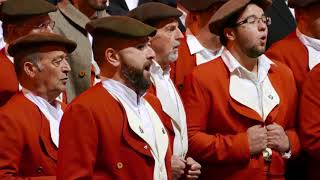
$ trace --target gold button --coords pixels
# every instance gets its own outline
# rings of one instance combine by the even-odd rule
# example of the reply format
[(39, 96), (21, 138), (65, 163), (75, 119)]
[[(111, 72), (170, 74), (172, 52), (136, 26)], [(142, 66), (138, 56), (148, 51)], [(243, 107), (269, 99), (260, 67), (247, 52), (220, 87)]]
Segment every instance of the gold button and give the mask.
[(85, 77), (86, 73), (84, 71), (80, 71), (79, 74), (80, 79), (81, 78)]
[(36, 170), (37, 173), (40, 174), (44, 172), (42, 171), (44, 171), (42, 166), (39, 166)]
[(123, 163), (119, 162), (117, 164), (117, 168), (120, 169), (124, 168), (123, 167)]

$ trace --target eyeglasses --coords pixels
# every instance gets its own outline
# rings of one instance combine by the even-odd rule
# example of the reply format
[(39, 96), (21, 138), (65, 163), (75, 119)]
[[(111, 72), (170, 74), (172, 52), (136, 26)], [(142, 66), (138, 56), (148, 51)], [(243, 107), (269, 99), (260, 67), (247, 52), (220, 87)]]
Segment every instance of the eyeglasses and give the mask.
[(36, 26), (33, 26), (33, 29), (42, 30), (47, 29), (49, 26), (52, 30), (53, 29), (55, 25), (55, 21), (49, 20), (51, 21), (47, 21)]
[(267, 26), (271, 25), (271, 18), (264, 15), (262, 15), (259, 19), (257, 16), (253, 15), (248, 17), (242, 21), (239, 22), (235, 24), (235, 26), (239, 26), (245, 24), (256, 24), (260, 22), (260, 21), (267, 25)]

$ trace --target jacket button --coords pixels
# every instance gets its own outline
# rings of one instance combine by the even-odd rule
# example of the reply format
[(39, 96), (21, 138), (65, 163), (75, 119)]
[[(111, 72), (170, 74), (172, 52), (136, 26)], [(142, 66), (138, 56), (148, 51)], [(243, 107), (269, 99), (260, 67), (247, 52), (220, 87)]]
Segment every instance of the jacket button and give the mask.
[(81, 78), (85, 77), (86, 73), (84, 71), (80, 71), (79, 74), (80, 79)]
[(38, 174), (42, 174), (44, 170), (42, 166), (39, 166), (36, 170), (36, 171)]
[(148, 148), (147, 144), (146, 146), (145, 144), (144, 149), (147, 150)]
[(117, 168), (120, 169), (124, 168), (123, 167), (123, 163), (119, 162), (117, 164)]

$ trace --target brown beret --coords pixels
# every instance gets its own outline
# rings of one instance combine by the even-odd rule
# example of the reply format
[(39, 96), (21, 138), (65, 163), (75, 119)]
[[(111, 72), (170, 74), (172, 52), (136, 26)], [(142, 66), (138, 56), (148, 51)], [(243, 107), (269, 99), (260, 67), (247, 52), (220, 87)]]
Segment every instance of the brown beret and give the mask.
[(40, 48), (52, 45), (66, 48), (67, 52), (70, 53), (74, 51), (77, 46), (75, 42), (64, 37), (56, 34), (46, 32), (42, 32), (40, 33), (32, 33), (25, 36), (19, 38), (14, 41), (9, 45), (8, 50), (9, 55), (13, 57), (30, 54), (36, 52), (40, 52)]
[(106, 17), (93, 20), (88, 23), (87, 22), (86, 28), (89, 33), (93, 36), (97, 34), (101, 34), (105, 36), (109, 36), (116, 35), (127, 37), (137, 38), (150, 36), (154, 36), (156, 33), (156, 29), (135, 19), (129, 17), (123, 16), (108, 16), (110, 17)]
[(301, 8), (306, 7), (312, 4), (319, 3), (320, 3), (320, 0), (288, 0), (288, 3), (289, 7), (294, 8)]
[(213, 16), (209, 25), (210, 32), (218, 35), (222, 32), (224, 27), (226, 26), (226, 22), (228, 21), (230, 17), (245, 7), (250, 3), (255, 3), (257, 4), (264, 10), (269, 7), (272, 3), (272, 1), (270, 0), (229, 0), (229, 1), (219, 8), (218, 10)]
[(50, 3), (45, 0), (6, 0), (1, 7), (1, 13), (5, 16), (24, 16), (41, 15), (46, 14), (50, 12), (56, 11), (57, 9), (54, 5)]
[(150, 3), (145, 3), (141, 5), (130, 11), (129, 10), (128, 16), (135, 19), (140, 20), (140, 21), (145, 23), (148, 24), (159, 21), (164, 19), (171, 18), (178, 18), (183, 14), (179, 10), (168, 5), (163, 4), (158, 2), (148, 2)]
[(188, 11), (202, 11), (206, 10), (214, 4), (217, 3), (223, 3), (229, 1), (227, 0), (180, 0), (181, 5), (185, 7)]

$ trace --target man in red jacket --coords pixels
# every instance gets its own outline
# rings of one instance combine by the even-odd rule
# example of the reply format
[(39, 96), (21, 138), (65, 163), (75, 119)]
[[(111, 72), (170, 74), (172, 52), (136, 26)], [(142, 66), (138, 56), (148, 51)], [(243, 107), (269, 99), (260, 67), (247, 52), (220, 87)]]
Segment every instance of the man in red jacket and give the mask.
[(152, 2), (143, 4), (129, 12), (128, 16), (135, 18), (156, 28), (157, 28), (157, 33), (151, 40), (151, 46), (155, 52), (156, 57), (150, 69), (153, 86), (152, 85), (153, 92), (159, 99), (161, 103), (163, 111), (170, 117), (169, 122), (165, 122), (164, 124), (171, 133), (174, 134), (172, 139), (170, 141), (173, 148), (173, 155), (171, 161), (173, 179), (178, 179), (182, 176), (193, 179), (197, 179), (200, 174), (200, 164), (196, 162), (190, 157), (187, 156), (188, 148), (188, 142), (186, 118), (184, 107), (179, 94), (173, 82), (170, 78), (170, 64), (178, 59), (178, 48), (180, 44), (180, 40), (184, 37), (178, 27), (178, 19), (182, 13), (175, 8), (159, 3)]
[(1, 19), (3, 22), (3, 34), (6, 45), (3, 49), (0, 50), (0, 82), (2, 82), (0, 86), (0, 106), (4, 105), (19, 89), (19, 84), (15, 72), (13, 64), (13, 58), (8, 55), (7, 50), (9, 44), (16, 39), (27, 34), (34, 32), (51, 32), (54, 24), (50, 19), (48, 15), (49, 12), (56, 11), (56, 7), (53, 5), (43, 0), (10, 0), (2, 3), (1, 10), (2, 15)]
[(320, 31), (319, 27), (320, 17), (319, 11), (320, 5), (320, 1), (316, 0), (289, 0), (288, 2), (290, 7), (295, 8), (296, 19), (297, 23), (297, 29), (288, 35), (288, 36), (274, 44), (268, 50), (266, 54), (269, 58), (277, 60), (282, 62), (286, 64), (293, 72), (297, 85), (298, 91), (300, 91), (304, 80), (308, 72), (320, 62)]
[(14, 57), (14, 64), (19, 82), (23, 88), (21, 92), (15, 94), (0, 110), (0, 145), (0, 179), (19, 180), (26, 179), (30, 180), (37, 179), (52, 180), (56, 179), (57, 156), (57, 152), (59, 136), (59, 125), (63, 112), (63, 108), (60, 103), (56, 101), (56, 97), (66, 89), (66, 85), (68, 78), (67, 74), (70, 72), (70, 67), (65, 57), (76, 48), (76, 43), (58, 35), (43, 32), (30, 34), (14, 41), (8, 48), (8, 52), (10, 56)]
[[(284, 64), (273, 62), (263, 54), (265, 50), (267, 35), (267, 25), (270, 24), (270, 19), (264, 15), (264, 11), (272, 2), (268, 0), (229, 0), (215, 14), (210, 25), (210, 31), (220, 36), (220, 40), (226, 48), (222, 53), (221, 57), (197, 67), (187, 79), (182, 94), (186, 109), (189, 140), (189, 154), (202, 164), (202, 173), (200, 178), (207, 179), (232, 179), (284, 179), (285, 165), (286, 159), (298, 154), (300, 148), (299, 139), (296, 132), (295, 117), (297, 93), (292, 73)], [(291, 93), (286, 92), (290, 89)]]
[(93, 49), (95, 58), (101, 70), (102, 82), (96, 85), (76, 98), (68, 107), (63, 117), (60, 129), (60, 140), (58, 158), (58, 180), (89, 179), (124, 179), (171, 179), (171, 168), (170, 164), (171, 152), (168, 135), (162, 123), (163, 114), (160, 103), (156, 97), (146, 92), (150, 84), (150, 67), (155, 55), (150, 46), (150, 37), (156, 33), (156, 29), (137, 20), (127, 17), (114, 16), (94, 20), (87, 24), (86, 28), (93, 37)]

